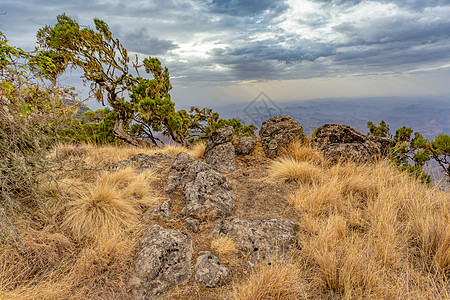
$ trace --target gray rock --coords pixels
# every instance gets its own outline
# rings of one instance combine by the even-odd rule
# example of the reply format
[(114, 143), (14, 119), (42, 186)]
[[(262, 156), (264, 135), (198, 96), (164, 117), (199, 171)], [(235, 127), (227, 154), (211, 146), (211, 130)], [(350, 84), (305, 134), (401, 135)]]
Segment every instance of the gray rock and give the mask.
[(335, 163), (341, 160), (349, 160), (361, 163), (371, 162), (383, 155), (383, 151), (386, 155), (389, 146), (387, 144), (389, 139), (387, 139), (368, 137), (358, 132), (349, 126), (341, 124), (327, 124), (318, 128), (311, 142), (312, 146), (320, 151), (328, 158), (331, 163)]
[(210, 288), (214, 288), (219, 287), (226, 284), (231, 280), (232, 276), (232, 271), (225, 267), (221, 265), (217, 257), (210, 252), (206, 251), (198, 253), (200, 255), (197, 259), (195, 267), (195, 280), (197, 281), (206, 287)]
[(292, 141), (299, 140), (305, 140), (305, 135), (302, 126), (293, 118), (289, 116), (278, 116), (271, 119), (264, 121), (261, 126), (259, 134), (261, 138), (262, 147), (266, 156), (273, 159), (281, 155), (283, 148), (289, 145)]
[(169, 194), (180, 186), (183, 195), (183, 199), (186, 205), (181, 212), (181, 216), (191, 217), (201, 220), (207, 218), (213, 220), (220, 217), (227, 217), (232, 215), (232, 210), (234, 206), (233, 201), (235, 197), (231, 192), (236, 187), (221, 174), (213, 170), (209, 165), (197, 160), (185, 153), (180, 153), (173, 164), (164, 190)]
[(382, 156), (386, 156), (390, 155), (389, 150), (393, 142), (393, 140), (389, 138), (385, 137), (369, 136), (367, 137), (369, 139), (377, 144), (380, 151), (380, 153)]
[(156, 299), (164, 292), (189, 279), (191, 273), (192, 243), (191, 237), (185, 235), (177, 231), (166, 229), (158, 225), (154, 225), (148, 229), (144, 237), (139, 244), (139, 251), (136, 253), (134, 265), (134, 272), (129, 282), (133, 299)]
[(188, 216), (185, 220), (185, 223), (186, 225), (189, 229), (190, 230), (195, 233), (199, 232), (199, 229), (200, 221), (196, 219), (189, 217)]
[(218, 221), (214, 224), (215, 229), (213, 234), (217, 236), (229, 236), (235, 241), (237, 249), (249, 254), (250, 261), (254, 261), (262, 259), (273, 254), (278, 255), (282, 253), (286, 253), (296, 248), (298, 244), (297, 234), (299, 230), (299, 225), (291, 220), (283, 219), (257, 220), (248, 220), (237, 218)]
[(122, 169), (128, 167), (134, 167), (140, 170), (148, 169), (158, 167), (161, 162), (167, 162), (173, 159), (170, 156), (162, 153), (157, 153), (154, 155), (149, 155), (141, 153), (130, 157), (128, 159), (122, 160), (117, 163), (113, 166), (113, 169), (116, 170)]
[(248, 155), (252, 152), (256, 145), (257, 139), (256, 137), (242, 137), (238, 139), (238, 142), (235, 148), (235, 151), (237, 155)]
[(233, 126), (226, 126), (220, 128), (213, 132), (211, 134), (208, 138), (205, 152), (204, 156), (205, 162), (220, 172), (227, 173), (234, 171), (236, 168), (235, 155), (235, 151), (234, 147), (232, 143), (233, 131)]
[(171, 214), (170, 210), (171, 206), (172, 203), (170, 199), (168, 199), (159, 206), (153, 209), (148, 210), (143, 216), (144, 220), (149, 220), (158, 218), (162, 217), (163, 218), (173, 219), (171, 218), (175, 217)]

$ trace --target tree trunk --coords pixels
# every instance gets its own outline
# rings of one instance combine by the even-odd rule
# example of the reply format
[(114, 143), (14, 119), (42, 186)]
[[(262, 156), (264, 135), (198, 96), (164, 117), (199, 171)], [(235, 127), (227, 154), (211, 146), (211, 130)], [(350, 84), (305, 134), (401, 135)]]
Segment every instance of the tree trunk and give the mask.
[(151, 143), (150, 143), (146, 141), (137, 139), (129, 134), (123, 129), (123, 125), (124, 121), (123, 120), (120, 116), (120, 114), (118, 114), (116, 118), (116, 120), (114, 128), (114, 134), (119, 138), (132, 145), (137, 146), (151, 146)]

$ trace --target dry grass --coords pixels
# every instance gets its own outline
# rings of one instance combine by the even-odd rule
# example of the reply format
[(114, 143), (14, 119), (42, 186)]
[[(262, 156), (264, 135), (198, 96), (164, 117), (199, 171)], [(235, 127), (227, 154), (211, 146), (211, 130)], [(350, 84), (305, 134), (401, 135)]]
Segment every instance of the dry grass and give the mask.
[(75, 196), (71, 196), (67, 200), (65, 216), (63, 226), (71, 230), (75, 237), (80, 240), (86, 239), (108, 239), (112, 236), (132, 230), (137, 223), (142, 211), (142, 207), (149, 207), (156, 206), (160, 200), (152, 193), (149, 182), (155, 179), (155, 175), (152, 171), (148, 171), (140, 173), (135, 172), (132, 168), (126, 168), (113, 172), (102, 172), (93, 183), (86, 183), (79, 189), (75, 192)]
[(226, 236), (224, 237), (215, 238), (211, 243), (211, 247), (214, 251), (220, 255), (225, 255), (236, 252), (237, 250), (234, 241), (229, 237)]
[(236, 280), (233, 284), (232, 299), (239, 300), (251, 300), (280, 299), (307, 299), (305, 284), (302, 278), (301, 270), (298, 263), (292, 260), (279, 260), (279, 259), (261, 263), (252, 270), (248, 278), (242, 282)]
[(290, 157), (298, 161), (306, 161), (311, 163), (317, 166), (321, 166), (322, 167), (326, 166), (327, 162), (324, 156), (320, 152), (313, 149), (307, 142), (299, 141), (292, 141), (287, 147), (283, 149), (283, 153), (285, 157)]
[(188, 151), (188, 154), (198, 159), (203, 158), (206, 148), (206, 143), (202, 141), (203, 142), (198, 142), (193, 145)]
[(326, 170), (326, 179), (299, 186), (297, 191), (287, 197), (289, 202), (302, 214), (302, 229), (301, 242), (303, 259), (311, 261), (311, 282), (320, 287), (324, 295), (348, 299), (356, 298), (397, 299), (447, 299), (450, 292), (449, 284), (450, 230), (450, 194), (433, 187), (429, 187), (399, 173), (386, 162), (381, 162), (375, 165), (338, 164)]
[(304, 161), (299, 161), (291, 157), (282, 157), (274, 161), (273, 161), (269, 167), (269, 173), (271, 177), (282, 182), (287, 182), (291, 181), (303, 183), (309, 183), (320, 182), (323, 178), (323, 171), (318, 167), (308, 162)]
[[(399, 173), (386, 162), (369, 165), (346, 163), (329, 166), (312, 150), (306, 145), (293, 144), (284, 157), (272, 162), (269, 171), (272, 177), (282, 184), (291, 180), (301, 184), (289, 186), (296, 191), (286, 197), (301, 216), (299, 242), (302, 250), (288, 258), (279, 258), (262, 262), (247, 273), (244, 260), (232, 239), (226, 237), (214, 239), (205, 230), (194, 237), (213, 251), (225, 265), (234, 270), (235, 278), (231, 285), (211, 292), (190, 280), (179, 289), (188, 295), (184, 299), (192, 299), (192, 289), (199, 298), (205, 299), (212, 296), (217, 299), (450, 299), (450, 193), (425, 185)], [(148, 207), (154, 207), (162, 201), (153, 186), (160, 174), (149, 171), (139, 172), (129, 168), (110, 173), (91, 166), (107, 162), (116, 162), (139, 153), (153, 154), (157, 151), (173, 155), (184, 151), (200, 158), (203, 145), (189, 149), (171, 146), (164, 150), (127, 147), (83, 145), (77, 147), (61, 145), (53, 155), (61, 161), (80, 160), (87, 162), (88, 168), (57, 172), (54, 182), (41, 185), (45, 205), (37, 209), (36, 214), (45, 226), (38, 227), (24, 215), (15, 215), (11, 218), (29, 254), (22, 254), (12, 245), (2, 242), (0, 246), (0, 299), (128, 299), (126, 283), (133, 268), (133, 260), (143, 212)], [(177, 228), (178, 224), (166, 223), (170, 228)]]
[(0, 299), (125, 299), (129, 297), (126, 284), (132, 269), (137, 236), (142, 225), (141, 217), (146, 208), (153, 207), (161, 202), (158, 192), (154, 190), (153, 183), (158, 177), (154, 170), (139, 172), (131, 168), (127, 168), (112, 172), (90, 167), (106, 161), (115, 162), (139, 153), (154, 154), (154, 149), (140, 149), (112, 146), (80, 145), (82, 146), (59, 145), (52, 155), (54, 159), (66, 162), (78, 160), (88, 163), (86, 168), (82, 167), (54, 173), (55, 180), (51, 182), (43, 182), (40, 187), (44, 205), (35, 213), (47, 226), (43, 228), (37, 228), (36, 223), (24, 215), (14, 215), (12, 220), (28, 253), (21, 253), (15, 246), (20, 245), (18, 242), (12, 245), (5, 243), (0, 243)]

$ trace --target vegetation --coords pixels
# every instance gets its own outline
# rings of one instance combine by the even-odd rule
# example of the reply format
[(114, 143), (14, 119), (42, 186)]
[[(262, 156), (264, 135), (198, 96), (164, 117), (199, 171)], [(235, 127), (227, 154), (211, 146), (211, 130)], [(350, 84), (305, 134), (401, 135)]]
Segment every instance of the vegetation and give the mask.
[(369, 135), (385, 137), (392, 136), (391, 157), (392, 161), (398, 166), (400, 170), (407, 171), (421, 178), (422, 181), (429, 183), (431, 182), (430, 176), (424, 173), (424, 166), (428, 161), (433, 160), (437, 162), (450, 182), (450, 136), (442, 134), (437, 135), (434, 140), (425, 139), (420, 133), (414, 131), (409, 127), (405, 126), (396, 130), (394, 137), (389, 133), (389, 127), (383, 120), (378, 127), (369, 121), (366, 126), (370, 129)]
[[(94, 19), (95, 29), (81, 26), (73, 19), (64, 14), (57, 17), (57, 23), (53, 26), (46, 26), (38, 31), (37, 36), (39, 43), (44, 50), (40, 55), (56, 63), (53, 69), (41, 69), (42, 75), (52, 80), (69, 68), (82, 68), (85, 82), (90, 83), (91, 91), (97, 100), (104, 105), (106, 101), (112, 107), (115, 114), (114, 134), (119, 138), (133, 145), (142, 145), (144, 141), (156, 145), (165, 143), (155, 133), (160, 132), (175, 142), (184, 145), (191, 143), (196, 139), (204, 137), (219, 127), (231, 124), (235, 129), (236, 134), (254, 135), (255, 126), (243, 126), (240, 121), (236, 119), (226, 120), (220, 119), (218, 114), (208, 109), (191, 108), (190, 112), (183, 110), (176, 111), (169, 92), (172, 88), (169, 72), (156, 57), (146, 57), (140, 65), (137, 56), (132, 65), (138, 76), (132, 76), (130, 69), (130, 58), (127, 51), (118, 39), (114, 39), (108, 26), (103, 20)], [(139, 72), (143, 69), (154, 78), (142, 78)]]
[[(201, 140), (213, 130), (226, 125), (233, 125), (236, 135), (252, 135), (255, 128), (243, 126), (237, 119), (223, 120), (213, 110), (193, 108), (189, 111), (176, 111), (170, 97), (169, 73), (157, 59), (149, 58), (141, 65), (153, 79), (129, 75), (127, 52), (102, 21), (95, 20), (96, 29), (83, 28), (63, 14), (54, 27), (46, 27), (37, 34), (46, 52), (27, 52), (9, 45), (5, 36), (0, 33), (1, 80), (0, 87), (0, 299), (129, 299), (128, 281), (133, 271), (135, 254), (144, 229), (155, 224), (182, 231), (187, 230), (183, 218), (148, 220), (144, 217), (146, 211), (155, 208), (165, 200), (163, 188), (167, 173), (162, 165), (158, 169), (138, 170), (132, 167), (116, 170), (112, 166), (119, 161), (140, 153), (151, 155), (160, 152), (173, 156), (184, 151), (200, 159), (206, 147)], [(167, 293), (167, 298), (182, 299), (318, 299), (362, 299), (450, 299), (450, 197), (448, 192), (398, 172), (387, 161), (365, 166), (349, 163), (330, 166), (322, 155), (305, 143), (295, 142), (286, 148), (283, 157), (270, 162), (260, 150), (237, 160), (240, 168), (228, 175), (237, 186), (234, 202), (237, 216), (249, 215), (256, 218), (289, 218), (300, 225), (299, 250), (286, 256), (274, 257), (250, 266), (235, 240), (228, 237), (215, 237), (210, 234), (211, 223), (202, 224), (201, 232), (192, 238), (195, 254), (206, 249), (212, 252), (235, 274), (232, 283), (216, 289), (202, 287), (192, 279)], [(431, 142), (404, 126), (394, 136), (393, 156), (399, 166), (413, 163), (422, 168), (427, 159), (434, 159), (448, 172), (450, 141), (447, 135), (439, 135)], [(105, 98), (112, 108), (88, 112), (80, 119), (75, 118), (77, 106), (67, 106), (64, 100), (73, 94), (72, 90), (58, 87), (56, 77), (68, 67), (80, 67), (99, 100)], [(162, 132), (176, 143), (162, 148), (148, 147), (139, 141), (145, 140), (154, 145), (162, 143), (154, 132)], [(177, 216), (183, 208), (182, 195), (174, 192), (171, 211)], [(387, 124), (370, 130), (373, 135), (388, 135)], [(45, 85), (37, 76), (45, 76), (51, 80), (51, 85)], [(140, 146), (131, 147), (118, 139)], [(182, 146), (195, 142), (190, 148)]]

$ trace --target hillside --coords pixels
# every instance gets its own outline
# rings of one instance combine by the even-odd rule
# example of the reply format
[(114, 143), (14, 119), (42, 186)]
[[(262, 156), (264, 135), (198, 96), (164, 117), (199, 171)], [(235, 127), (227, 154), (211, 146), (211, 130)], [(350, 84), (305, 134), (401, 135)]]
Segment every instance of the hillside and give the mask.
[[(0, 299), (144, 299), (135, 287), (144, 284), (132, 279), (139, 275), (143, 238), (149, 240), (150, 231), (158, 227), (156, 234), (168, 233), (160, 239), (161, 243), (174, 234), (191, 241), (192, 251), (174, 248), (155, 276), (164, 276), (152, 282), (171, 282), (168, 271), (179, 272), (186, 261), (175, 255), (186, 253), (188, 275), (175, 286), (161, 288), (162, 294), (159, 299), (348, 299), (359, 298), (394, 299), (448, 299), (450, 295), (449, 280), (450, 272), (450, 194), (433, 187), (428, 187), (397, 171), (384, 161), (369, 165), (351, 163), (332, 165), (318, 152), (306, 144), (292, 143), (280, 158), (272, 160), (265, 156), (260, 144), (248, 155), (236, 156), (235, 171), (218, 175), (204, 164), (179, 153), (184, 151), (201, 160), (205, 149), (201, 144), (191, 150), (170, 146), (163, 149), (84, 145), (58, 145), (47, 159), (54, 167), (53, 181), (41, 180), (39, 205), (33, 208), (34, 216), (14, 213), (9, 215), (18, 236), (6, 229), (6, 221), (2, 218), (2, 239), (0, 257)], [(167, 183), (179, 176), (196, 176), (202, 172), (212, 172), (220, 184), (235, 186), (224, 192), (232, 194), (233, 208), (230, 216), (220, 216), (220, 210), (203, 214), (192, 223), (186, 222), (186, 190), (174, 187), (169, 195)], [(203, 251), (209, 251), (220, 263), (214, 265), (222, 279), (205, 277), (219, 287), (207, 287), (196, 268), (197, 258), (206, 256)], [(233, 232), (232, 222), (246, 224)]]

